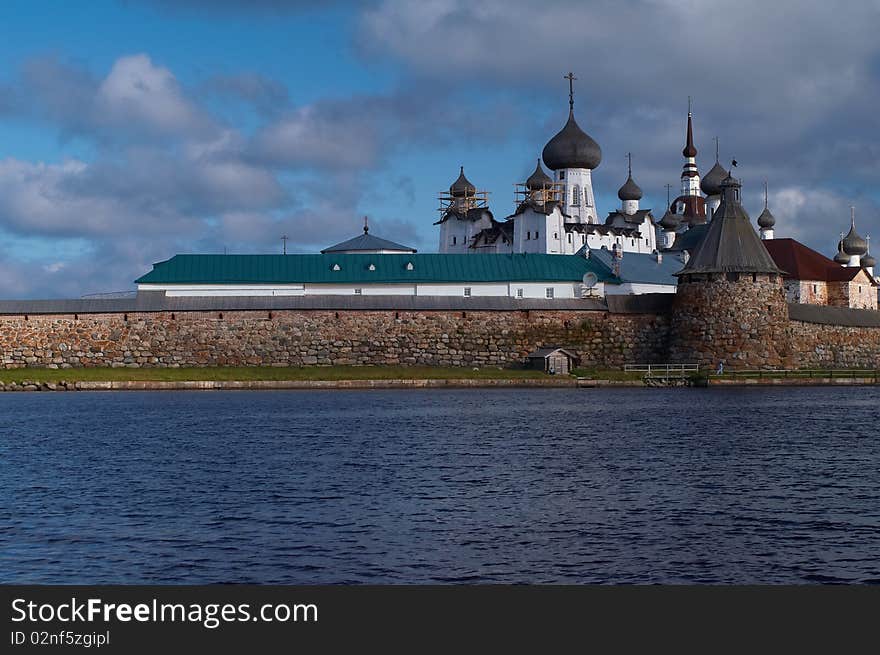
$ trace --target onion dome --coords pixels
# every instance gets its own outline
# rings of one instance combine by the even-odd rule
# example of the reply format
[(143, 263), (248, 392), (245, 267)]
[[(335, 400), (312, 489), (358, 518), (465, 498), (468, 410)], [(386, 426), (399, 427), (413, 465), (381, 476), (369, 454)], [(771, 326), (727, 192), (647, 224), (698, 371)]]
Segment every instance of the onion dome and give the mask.
[(600, 164), (602, 155), (600, 147), (597, 142), (584, 132), (577, 124), (572, 109), (566, 124), (545, 146), (542, 153), (543, 162), (552, 170), (558, 170), (570, 168), (578, 168), (595, 169)]
[(476, 187), (464, 176), (463, 165), (460, 169), (460, 174), (456, 181), (449, 187), (449, 194), (456, 198), (468, 196), (472, 196), (476, 194)]
[(876, 259), (869, 253), (861, 257), (861, 266), (868, 268), (872, 268), (876, 266)]
[(848, 234), (843, 238), (842, 242), (843, 252), (850, 256), (857, 255), (861, 256), (867, 253), (867, 241), (855, 231), (854, 216), (851, 220), (851, 228)]
[(769, 210), (768, 208), (765, 208), (759, 216), (757, 220), (758, 226), (763, 229), (769, 229), (775, 226), (775, 218)]
[(659, 223), (662, 228), (667, 231), (671, 231), (677, 229), (680, 223), (680, 217), (667, 209), (666, 213), (664, 214)]
[(546, 174), (541, 165), (541, 160), (538, 159), (535, 171), (532, 173), (526, 181), (526, 188), (531, 191), (540, 190), (554, 183), (553, 180)]
[(640, 200), (643, 194), (641, 189), (634, 181), (630, 172), (630, 174), (624, 184), (619, 190), (618, 195), (619, 199), (623, 201), (634, 200)]
[(703, 193), (709, 196), (720, 195), (721, 189), (721, 184), (727, 176), (727, 172), (721, 164), (716, 160), (715, 164), (706, 175), (702, 179), (700, 187)]
[(850, 258), (844, 253), (843, 248), (843, 243), (841, 239), (838, 244), (838, 251), (834, 258), (835, 262), (842, 265), (848, 264)]

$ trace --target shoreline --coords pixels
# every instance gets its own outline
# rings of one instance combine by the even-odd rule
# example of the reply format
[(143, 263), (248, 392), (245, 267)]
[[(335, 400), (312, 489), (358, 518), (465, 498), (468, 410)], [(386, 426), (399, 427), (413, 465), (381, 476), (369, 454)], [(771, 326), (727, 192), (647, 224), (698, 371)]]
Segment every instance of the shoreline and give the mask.
[(20, 383), (0, 384), (0, 392), (145, 391), (159, 391), (264, 390), (359, 390), (384, 389), (498, 388), (664, 388), (694, 386), (702, 387), (807, 386), (880, 386), (880, 382), (873, 377), (831, 377), (797, 378), (772, 377), (729, 379), (711, 379), (699, 385), (673, 385), (662, 387), (646, 384), (641, 380), (616, 380), (564, 377), (541, 379), (528, 378), (466, 379), (404, 379), (310, 380), (88, 380), (66, 382), (46, 382), (24, 381)]

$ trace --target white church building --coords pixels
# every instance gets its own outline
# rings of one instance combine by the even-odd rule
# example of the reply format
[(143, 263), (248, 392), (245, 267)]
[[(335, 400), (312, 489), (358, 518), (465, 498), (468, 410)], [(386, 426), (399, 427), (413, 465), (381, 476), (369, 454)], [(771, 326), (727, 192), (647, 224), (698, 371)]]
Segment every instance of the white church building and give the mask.
[(539, 158), (534, 173), (524, 182), (516, 185), (516, 210), (502, 221), (496, 220), (488, 206), (488, 193), (479, 190), (466, 178), (463, 167), (448, 191), (440, 194), (440, 233), (438, 252), (445, 254), (509, 253), (574, 254), (583, 248), (612, 250), (616, 246), (624, 252), (651, 253), (657, 250), (657, 230), (651, 210), (638, 207), (643, 193), (632, 178), (631, 165), (628, 178), (618, 192), (622, 206), (600, 221), (592, 184), (592, 171), (598, 167), (602, 158), (601, 148), (596, 141), (582, 130), (575, 119), (572, 81), (574, 77), (569, 73), (570, 93), (570, 109), (567, 123), (545, 146), (542, 153), (543, 164), (552, 172), (552, 177), (546, 173)]

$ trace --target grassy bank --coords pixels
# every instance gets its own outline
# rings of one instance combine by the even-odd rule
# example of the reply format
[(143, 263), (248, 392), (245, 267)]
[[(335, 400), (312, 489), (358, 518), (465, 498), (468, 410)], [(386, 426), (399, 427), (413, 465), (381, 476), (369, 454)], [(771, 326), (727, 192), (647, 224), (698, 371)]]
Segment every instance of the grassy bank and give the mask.
[(490, 367), (477, 369), (463, 367), (390, 366), (333, 366), (329, 367), (230, 367), (178, 368), (111, 368), (107, 367), (59, 369), (29, 368), (15, 369), (0, 369), (0, 382), (5, 383), (28, 381), (43, 383), (90, 381), (281, 381), (316, 380), (328, 381), (347, 380), (430, 379), (532, 379), (550, 377), (539, 371)]

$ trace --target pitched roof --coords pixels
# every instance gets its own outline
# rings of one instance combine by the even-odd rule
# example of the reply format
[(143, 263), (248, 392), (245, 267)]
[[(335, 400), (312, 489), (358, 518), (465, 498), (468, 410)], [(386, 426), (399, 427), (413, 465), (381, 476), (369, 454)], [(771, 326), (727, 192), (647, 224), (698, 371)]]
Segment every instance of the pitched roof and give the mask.
[(545, 358), (556, 352), (561, 352), (574, 359), (579, 361), (579, 357), (573, 352), (567, 349), (559, 347), (546, 347), (544, 348), (539, 348), (528, 355), (528, 358)]
[(782, 273), (774, 262), (752, 225), (749, 217), (741, 204), (739, 195), (741, 187), (739, 181), (729, 176), (722, 184), (722, 201), (715, 213), (705, 235), (682, 270), (677, 275), (736, 272), (757, 273)]
[(390, 250), (413, 253), (417, 252), (416, 249), (406, 246), (384, 239), (372, 235), (365, 229), (364, 233), (356, 237), (329, 247), (321, 251), (323, 253), (328, 253), (348, 251), (373, 251)]
[(551, 281), (580, 282), (587, 272), (594, 272), (600, 281), (615, 279), (602, 266), (585, 258), (570, 255), (514, 254), (328, 254), (316, 255), (177, 255), (168, 260), (154, 264), (154, 269), (136, 280), (137, 284), (282, 284), (305, 283), (315, 284), (454, 282)]
[(783, 270), (785, 279), (820, 281), (849, 281), (855, 278), (862, 269), (858, 267), (850, 267), (842, 266), (818, 252), (793, 239), (787, 238), (781, 238), (763, 241), (764, 245), (778, 267)]
[[(625, 252), (620, 262), (620, 271), (619, 278), (622, 282), (670, 285), (677, 285), (677, 280), (674, 275), (682, 266), (682, 260), (673, 255), (662, 256), (660, 262), (657, 261), (656, 256), (651, 254)], [(611, 272), (613, 264), (612, 253), (606, 249), (592, 249), (590, 253), (590, 259), (594, 259), (602, 263)]]
[(672, 251), (686, 251), (693, 252), (705, 236), (709, 228), (708, 223), (704, 223), (690, 226), (686, 231), (677, 234), (674, 243), (669, 249)]

